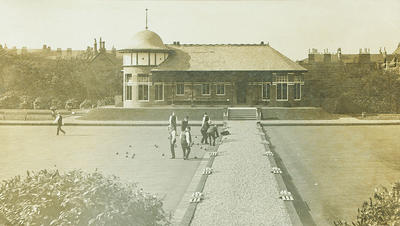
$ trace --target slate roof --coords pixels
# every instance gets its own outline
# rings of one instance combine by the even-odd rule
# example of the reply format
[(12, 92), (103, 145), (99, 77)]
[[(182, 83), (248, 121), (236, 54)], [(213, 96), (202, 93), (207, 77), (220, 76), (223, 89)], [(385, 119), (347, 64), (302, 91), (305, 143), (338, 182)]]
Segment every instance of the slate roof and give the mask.
[(212, 45), (181, 44), (179, 45), (166, 45), (171, 51), (166, 61), (152, 71), (308, 71), (304, 68), (283, 55), (268, 45), (262, 44), (232, 44), (222, 45), (224, 44)]

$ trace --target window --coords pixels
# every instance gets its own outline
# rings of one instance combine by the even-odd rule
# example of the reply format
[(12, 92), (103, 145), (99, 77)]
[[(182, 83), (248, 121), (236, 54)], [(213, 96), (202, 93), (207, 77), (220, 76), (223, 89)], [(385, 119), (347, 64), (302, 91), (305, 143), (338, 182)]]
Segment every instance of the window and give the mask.
[(266, 83), (262, 85), (262, 100), (269, 100), (270, 98), (270, 85), (271, 87), (270, 83)]
[(176, 95), (184, 95), (184, 84), (183, 83), (180, 83), (176, 84)]
[(132, 86), (126, 86), (126, 95), (125, 99), (128, 100), (132, 100)]
[(123, 59), (123, 65), (131, 65), (132, 61), (131, 63), (131, 54), (130, 53), (128, 54), (124, 54)]
[(300, 82), (298, 83), (302, 82), (302, 80), (301, 76), (297, 75), (298, 76), (294, 76), (294, 82)]
[(288, 81), (288, 76), (286, 75), (277, 75), (276, 78), (276, 82), (279, 83), (287, 83)]
[(138, 82), (148, 82), (149, 80), (149, 78), (147, 74), (139, 74), (137, 76), (138, 78)]
[(278, 101), (287, 101), (288, 99), (288, 76), (286, 75), (279, 75), (281, 76), (276, 76), (276, 90), (277, 94), (276, 97)]
[(163, 84), (155, 84), (155, 100), (159, 100), (159, 101), (164, 99), (163, 97), (164, 93), (163, 88)]
[(139, 87), (138, 92), (139, 92), (138, 94), (139, 100), (147, 100), (145, 101), (149, 100), (148, 97), (148, 85), (138, 85), (138, 89)]
[(301, 84), (299, 83), (295, 83), (294, 86), (294, 99), (297, 100), (301, 100)]
[(204, 95), (210, 95), (210, 85), (208, 84), (202, 84), (201, 87), (201, 94)]
[(216, 84), (216, 94), (219, 95), (225, 95), (225, 85), (223, 84)]
[(132, 82), (132, 74), (126, 74), (126, 80), (124, 81), (128, 82)]

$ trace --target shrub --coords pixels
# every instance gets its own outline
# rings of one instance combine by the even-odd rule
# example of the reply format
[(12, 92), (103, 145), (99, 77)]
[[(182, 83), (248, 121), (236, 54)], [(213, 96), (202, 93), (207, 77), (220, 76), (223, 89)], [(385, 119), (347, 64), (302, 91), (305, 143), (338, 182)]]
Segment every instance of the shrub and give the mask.
[(12, 109), (18, 108), (21, 101), (19, 96), (12, 92), (8, 92), (0, 96), (0, 108), (7, 109), (7, 108)]
[(33, 107), (33, 99), (31, 97), (27, 96), (22, 96), (20, 99), (19, 108), (22, 109), (32, 109)]
[(55, 107), (57, 109), (62, 109), (64, 107), (62, 103), (64, 102), (58, 98), (52, 98), (50, 102), (50, 108)]
[(27, 171), (27, 176), (23, 179), (19, 176), (3, 181), (0, 190), (0, 225), (2, 219), (6, 225), (74, 225), (78, 226), (97, 225), (168, 225), (169, 223), (162, 208), (162, 201), (156, 197), (143, 192), (137, 188), (136, 184), (123, 184), (116, 176), (105, 176), (98, 172), (90, 173), (85, 173), (76, 169), (61, 175), (57, 170), (42, 170), (37, 173)]
[(68, 99), (65, 104), (65, 109), (69, 110), (74, 109), (80, 108), (79, 107), (79, 101), (73, 98), (72, 99)]
[[(48, 109), (53, 106), (49, 106), (51, 105), (51, 102), (49, 98), (47, 97), (38, 97), (34, 100), (33, 105), (34, 109)], [(57, 107), (57, 106), (54, 106), (54, 107), (58, 108)]]
[(355, 221), (350, 224), (347, 222), (341, 220), (333, 223), (337, 226), (351, 226), (349, 225), (357, 226), (372, 225), (370, 226), (387, 225), (400, 225), (400, 182), (393, 185), (391, 190), (383, 187), (376, 189), (373, 198), (370, 198), (369, 202), (364, 202), (361, 208), (362, 209), (358, 209), (358, 214)]
[(80, 109), (85, 109), (92, 108), (92, 106), (93, 104), (91, 100), (86, 99), (79, 105)]

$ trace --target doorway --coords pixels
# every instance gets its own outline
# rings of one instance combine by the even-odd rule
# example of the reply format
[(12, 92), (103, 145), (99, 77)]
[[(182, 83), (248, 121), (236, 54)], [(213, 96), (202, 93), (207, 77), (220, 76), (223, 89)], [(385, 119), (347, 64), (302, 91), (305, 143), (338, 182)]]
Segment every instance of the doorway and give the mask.
[(238, 81), (236, 84), (237, 104), (246, 104), (247, 85), (247, 80), (241, 80), (243, 81)]

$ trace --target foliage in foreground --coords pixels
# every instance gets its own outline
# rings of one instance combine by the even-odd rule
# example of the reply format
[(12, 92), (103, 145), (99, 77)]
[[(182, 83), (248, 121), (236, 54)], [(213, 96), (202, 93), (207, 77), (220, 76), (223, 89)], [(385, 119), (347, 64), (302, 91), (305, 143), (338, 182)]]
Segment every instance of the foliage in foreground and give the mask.
[(139, 190), (135, 184), (123, 184), (116, 176), (105, 176), (98, 172), (88, 173), (76, 170), (61, 174), (56, 170), (42, 170), (38, 172), (27, 172), (27, 176), (23, 179), (19, 176), (3, 181), (0, 190), (0, 224), (13, 225), (111, 225), (168, 225), (169, 223), (165, 213), (162, 208), (162, 201), (156, 197)]
[(385, 225), (389, 226), (400, 225), (400, 182), (394, 184), (391, 190), (384, 187), (375, 190), (373, 198), (370, 198), (369, 202), (364, 202), (361, 208), (362, 209), (358, 209), (358, 214), (355, 221), (350, 224), (344, 221), (334, 222), (336, 226), (348, 226), (352, 225), (357, 226), (365, 226), (363, 225), (378, 226)]

